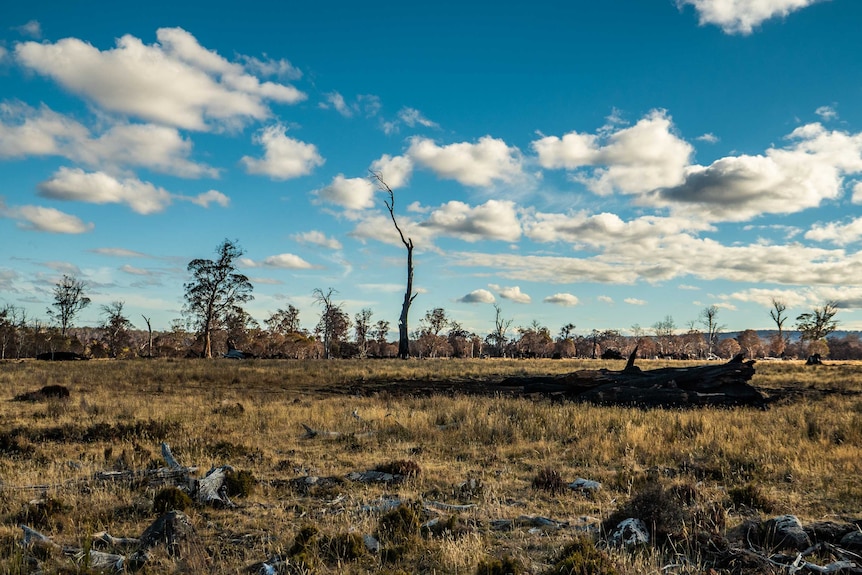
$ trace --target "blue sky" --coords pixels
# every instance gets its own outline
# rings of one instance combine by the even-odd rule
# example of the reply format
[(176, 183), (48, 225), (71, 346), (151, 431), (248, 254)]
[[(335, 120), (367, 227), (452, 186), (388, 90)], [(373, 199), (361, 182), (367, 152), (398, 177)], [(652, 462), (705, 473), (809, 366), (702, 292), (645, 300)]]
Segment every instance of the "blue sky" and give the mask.
[(318, 321), (311, 291), (333, 287), (351, 315), (366, 307), (396, 325), (405, 282), (405, 254), (368, 170), (379, 171), (395, 192), (397, 217), (416, 246), (416, 298), (411, 314), (411, 329), (431, 308), (442, 307), (466, 328), (484, 335), (493, 327), (495, 302), (515, 326), (576, 324), (577, 330), (647, 328), (669, 315), (685, 330), (709, 304), (720, 306), (719, 321), (730, 329), (769, 328), (771, 299), (784, 300), (791, 318), (829, 300), (839, 301), (841, 327), (862, 330), (862, 36), (862, 3), (852, 0), (605, 0), (498, 5), (444, 1), (428, 5), (393, 2), (159, 2), (17, 3), (3, 7), (0, 34), (0, 303), (24, 307), (30, 317), (46, 319), (53, 286), (65, 272), (85, 280), (94, 304), (77, 319), (80, 325), (98, 325), (100, 305), (119, 300), (139, 328), (144, 314), (161, 330), (180, 315), (188, 261), (213, 256), (222, 239), (236, 239), (246, 252), (240, 267), (256, 285), (249, 311), (259, 320), (292, 303), (309, 329)]

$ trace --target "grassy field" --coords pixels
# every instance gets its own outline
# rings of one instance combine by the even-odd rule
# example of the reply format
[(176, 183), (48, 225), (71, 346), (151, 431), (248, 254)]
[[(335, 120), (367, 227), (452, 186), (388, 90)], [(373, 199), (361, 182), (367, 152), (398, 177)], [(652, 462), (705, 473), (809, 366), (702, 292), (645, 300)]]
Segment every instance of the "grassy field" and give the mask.
[[(699, 573), (705, 564), (697, 541), (729, 530), (746, 519), (792, 513), (807, 521), (862, 517), (862, 364), (848, 363), (807, 367), (798, 362), (761, 362), (752, 383), (767, 394), (781, 392), (786, 397), (766, 410), (643, 410), (510, 397), (443, 396), (409, 397), (383, 390), (368, 397), (341, 393), (357, 381), (487, 378), (623, 366), (621, 362), (528, 360), (326, 361), (135, 360), (55, 363), (34, 361), (0, 363), (0, 573), (72, 573), (89, 571), (60, 553), (36, 554), (20, 547), (22, 522), (66, 545), (90, 549), (94, 533), (106, 531), (115, 536), (138, 536), (159, 515), (153, 504), (163, 487), (139, 482), (99, 482), (93, 476), (103, 470), (142, 470), (164, 466), (159, 443), (167, 441), (179, 461), (203, 471), (225, 463), (254, 478), (252, 492), (234, 497), (235, 509), (215, 509), (192, 504), (184, 509), (196, 531), (175, 557), (156, 547), (143, 573), (245, 573), (277, 553), (288, 559), (287, 573), (505, 573), (552, 573), (555, 564), (575, 540), (595, 573)], [(582, 540), (575, 526), (598, 524), (652, 494), (661, 542), (635, 552), (608, 548), (601, 537)], [(349, 472), (394, 467), (412, 472), (399, 484), (367, 484), (344, 479)], [(71, 391), (68, 399), (13, 401), (15, 397), (48, 385), (62, 385)], [(569, 525), (558, 529), (494, 523), (526, 516), (549, 518)], [(579, 477), (602, 482), (602, 490), (587, 495), (564, 486)], [(435, 516), (430, 501), (471, 508), (439, 510), (437, 524), (420, 528)], [(361, 541), (363, 535), (375, 536), (382, 550), (371, 553)], [(383, 498), (397, 498), (405, 504), (392, 510), (380, 506)], [(310, 487), (300, 485), (304, 476), (328, 478)], [(324, 433), (308, 439), (302, 424)], [(638, 362), (644, 370), (670, 364)], [(661, 514), (676, 504), (680, 516)], [(686, 492), (684, 505), (669, 495)]]

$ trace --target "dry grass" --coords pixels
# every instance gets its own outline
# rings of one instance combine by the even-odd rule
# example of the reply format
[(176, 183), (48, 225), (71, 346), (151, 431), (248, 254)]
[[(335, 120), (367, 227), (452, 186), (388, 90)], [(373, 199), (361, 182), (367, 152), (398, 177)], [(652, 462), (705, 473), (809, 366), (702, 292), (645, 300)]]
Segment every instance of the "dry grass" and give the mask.
[[(493, 531), (491, 521), (535, 514), (575, 524), (583, 515), (602, 522), (650, 486), (697, 491), (698, 528), (719, 531), (752, 514), (794, 513), (806, 520), (860, 515), (862, 454), (862, 363), (808, 367), (796, 362), (759, 362), (753, 383), (767, 390), (796, 390), (800, 399), (779, 402), (767, 410), (640, 410), (516, 398), (460, 396), (400, 397), (384, 390), (369, 398), (338, 393), (357, 381), (458, 380), (622, 366), (619, 362), (549, 361), (285, 361), (155, 361), (26, 362), (0, 364), (0, 572), (29, 573), (17, 523), (28, 523), (65, 545), (87, 546), (93, 533), (104, 530), (116, 536), (138, 536), (154, 518), (153, 501), (161, 487), (96, 483), (91, 479), (98, 470), (160, 467), (159, 443), (167, 440), (179, 461), (202, 469), (228, 463), (256, 478), (253, 492), (226, 511), (192, 506), (187, 512), (197, 534), (178, 559), (156, 553), (146, 573), (238, 573), (274, 554), (289, 556), (308, 573), (475, 573), (480, 562), (509, 556), (531, 574), (548, 570), (575, 536), (573, 529)], [(463, 512), (440, 512), (445, 527), (392, 534), (382, 512), (361, 510), (386, 496), (405, 500), (421, 524), (432, 517), (418, 503), (430, 500), (476, 506)], [(634, 553), (610, 552), (620, 573), (657, 572), (674, 558), (667, 547)], [(345, 481), (345, 474), (398, 464), (418, 471), (396, 485), (370, 485)], [(553, 472), (569, 483), (579, 476), (603, 482), (603, 489), (590, 497), (570, 490), (534, 488), (536, 478)], [(69, 387), (70, 399), (13, 403), (13, 397), (49, 384)], [(379, 554), (354, 549), (355, 535), (377, 535), (383, 548)], [(300, 491), (290, 481), (310, 474), (336, 480)], [(45, 572), (61, 572), (72, 564), (63, 557), (45, 560)], [(297, 535), (312, 524), (320, 531), (299, 551)], [(304, 439), (302, 425), (342, 434)], [(691, 541), (675, 540), (673, 549), (686, 550)], [(668, 364), (642, 362), (644, 370)]]

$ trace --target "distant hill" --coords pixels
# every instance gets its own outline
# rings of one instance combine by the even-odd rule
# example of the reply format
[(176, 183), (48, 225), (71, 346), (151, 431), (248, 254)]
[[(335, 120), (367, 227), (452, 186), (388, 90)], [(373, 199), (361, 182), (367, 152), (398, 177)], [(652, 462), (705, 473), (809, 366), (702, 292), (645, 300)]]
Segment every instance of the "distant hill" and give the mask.
[[(829, 338), (835, 338), (842, 339), (850, 335), (855, 335), (862, 340), (862, 331), (854, 330), (836, 330), (829, 335)], [(772, 330), (754, 330), (762, 340), (768, 340), (777, 335), (778, 330), (770, 329)], [(801, 332), (794, 330), (787, 330), (783, 332), (786, 337), (788, 337), (790, 342), (795, 342), (800, 340), (801, 336)], [(742, 331), (736, 331), (734, 332), (722, 332), (718, 334), (718, 340), (730, 338), (736, 338)]]

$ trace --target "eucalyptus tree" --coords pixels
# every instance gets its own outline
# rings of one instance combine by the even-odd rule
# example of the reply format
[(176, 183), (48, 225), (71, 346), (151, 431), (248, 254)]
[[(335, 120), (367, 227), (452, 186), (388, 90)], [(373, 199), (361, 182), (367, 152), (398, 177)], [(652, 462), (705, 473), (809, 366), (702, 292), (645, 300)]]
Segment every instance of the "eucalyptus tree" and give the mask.
[(212, 332), (222, 326), (228, 318), (243, 313), (241, 305), (253, 299), (253, 286), (248, 277), (238, 272), (235, 262), (244, 252), (235, 241), (225, 239), (216, 249), (217, 258), (213, 260), (207, 259), (194, 259), (187, 266), (193, 280), (184, 285), (186, 304), (183, 312), (191, 318), (204, 341), (203, 357), (212, 358)]
[(85, 295), (86, 284), (73, 276), (63, 274), (62, 278), (55, 286), (53, 292), (54, 302), (47, 312), (49, 316), (55, 319), (60, 324), (61, 335), (65, 337), (69, 326), (77, 314), (92, 303), (90, 298)]

